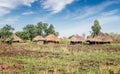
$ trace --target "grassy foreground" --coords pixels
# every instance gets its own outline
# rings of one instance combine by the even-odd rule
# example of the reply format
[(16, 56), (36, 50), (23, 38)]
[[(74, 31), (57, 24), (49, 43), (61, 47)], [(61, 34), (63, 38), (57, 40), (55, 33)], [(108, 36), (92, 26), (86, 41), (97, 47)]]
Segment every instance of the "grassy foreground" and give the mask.
[[(4, 74), (10, 73), (11, 74), (45, 74), (115, 74), (120, 73), (120, 51), (115, 52), (111, 51), (96, 50), (94, 51), (83, 51), (75, 52), (71, 51), (55, 50), (49, 49), (51, 50), (45, 49), (41, 49), (37, 47), (36, 50), (28, 50), (12, 51), (8, 52), (5, 51), (0, 53), (0, 64), (7, 64), (9, 67), (9, 69), (3, 69), (5, 70), (0, 69), (0, 72)], [(13, 66), (17, 64), (17, 65), (19, 67)], [(7, 53), (4, 53), (5, 52)]]

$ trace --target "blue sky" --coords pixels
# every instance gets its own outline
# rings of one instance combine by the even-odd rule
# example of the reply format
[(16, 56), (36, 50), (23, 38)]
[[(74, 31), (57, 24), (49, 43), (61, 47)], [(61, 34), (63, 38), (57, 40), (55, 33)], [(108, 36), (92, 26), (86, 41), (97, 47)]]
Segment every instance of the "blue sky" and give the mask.
[(120, 0), (9, 0), (0, 0), (0, 27), (4, 26), (5, 24), (9, 24), (13, 26), (15, 29), (15, 31), (21, 31), (24, 26), (28, 24), (36, 24), (41, 21), (44, 22), (54, 25), (57, 32), (58, 30), (60, 37), (74, 35), (72, 34), (77, 34), (82, 35), (83, 33), (87, 35), (89, 34), (89, 31), (91, 31), (91, 26), (92, 26), (95, 19), (99, 20), (100, 24), (102, 27), (102, 32), (111, 32), (120, 33)]

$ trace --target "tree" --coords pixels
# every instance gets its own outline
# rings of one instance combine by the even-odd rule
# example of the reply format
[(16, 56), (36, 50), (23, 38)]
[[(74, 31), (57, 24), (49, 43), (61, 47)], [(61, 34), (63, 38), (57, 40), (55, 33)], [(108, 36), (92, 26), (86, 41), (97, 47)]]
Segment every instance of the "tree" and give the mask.
[(59, 33), (55, 31), (54, 27), (51, 23), (47, 31), (47, 35), (52, 34), (56, 35), (57, 37), (59, 34)]
[(48, 24), (46, 23), (39, 22), (36, 26), (37, 34), (42, 36), (46, 36), (46, 33), (48, 28)]
[(44, 37), (50, 34), (53, 34), (57, 36), (59, 35), (59, 33), (55, 31), (54, 27), (51, 23), (50, 25), (50, 27), (48, 23), (44, 23), (40, 22), (36, 25), (37, 35), (40, 35)]
[(33, 41), (32, 40), (37, 34), (35, 26), (33, 24), (30, 24), (26, 25), (23, 29), (24, 33), (26, 33), (29, 39), (29, 40)]
[(75, 35), (72, 35), (67, 38), (70, 39)]
[(15, 33), (16, 35), (24, 40), (29, 40), (29, 34), (27, 32), (23, 31), (19, 31)]
[(91, 28), (92, 30), (92, 37), (94, 37), (98, 35), (100, 33), (101, 27), (99, 24), (99, 22), (100, 21), (96, 20), (95, 19), (94, 24)]
[(10, 26), (12, 25), (5, 25), (4, 27), (0, 29), (0, 35), (3, 40), (4, 41), (12, 35), (13, 33), (14, 28), (12, 27)]

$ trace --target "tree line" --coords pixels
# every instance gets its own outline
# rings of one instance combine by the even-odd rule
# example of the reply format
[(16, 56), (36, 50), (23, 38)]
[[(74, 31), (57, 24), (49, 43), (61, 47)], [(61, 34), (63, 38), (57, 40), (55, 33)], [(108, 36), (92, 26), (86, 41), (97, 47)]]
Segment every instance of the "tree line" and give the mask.
[[(44, 37), (50, 34), (53, 34), (57, 36), (59, 35), (59, 33), (55, 31), (55, 29), (53, 25), (51, 24), (40, 22), (39, 21), (36, 25), (32, 24), (28, 24), (24, 27), (22, 31), (18, 31), (14, 33), (19, 37), (24, 40), (31, 40), (32, 42), (32, 40), (35, 36), (40, 35)], [(13, 38), (11, 37), (13, 33), (13, 32), (15, 29), (10, 25), (6, 24), (4, 27), (0, 28), (0, 36), (2, 40), (3, 41), (4, 41), (8, 38)]]
[[(44, 37), (50, 34), (53, 34), (57, 36), (59, 35), (59, 32), (56, 32), (54, 26), (51, 24), (40, 22), (39, 21), (36, 25), (32, 24), (28, 24), (24, 27), (22, 31), (18, 31), (14, 33), (19, 37), (24, 40), (31, 40), (32, 42), (32, 40), (35, 36), (40, 35)], [(11, 35), (12, 35), (14, 30), (16, 30), (10, 25), (5, 25), (4, 27), (0, 28), (0, 36), (3, 41), (7, 39), (8, 38), (12, 38)], [(93, 26), (91, 26), (91, 30), (93, 31), (90, 31), (90, 36), (93, 37), (98, 36), (101, 31), (101, 27), (99, 21), (97, 20), (95, 20)], [(70, 36), (69, 38), (73, 36), (74, 35)], [(108, 35), (110, 34), (105, 33)]]

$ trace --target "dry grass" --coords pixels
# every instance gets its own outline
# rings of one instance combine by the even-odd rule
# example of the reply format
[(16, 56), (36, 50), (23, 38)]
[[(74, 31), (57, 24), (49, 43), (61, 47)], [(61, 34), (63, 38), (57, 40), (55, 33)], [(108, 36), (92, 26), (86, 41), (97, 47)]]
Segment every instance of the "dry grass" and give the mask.
[[(96, 45), (88, 46), (90, 45), (43, 45), (38, 45), (35, 43), (26, 43), (21, 44), (17, 43), (19, 44), (13, 44), (12, 46), (3, 44), (0, 45), (0, 64), (1, 62), (0, 69), (2, 65), (3, 66), (3, 64), (7, 64), (9, 67), (10, 68), (0, 70), (1, 73), (6, 72), (11, 72), (13, 73), (20, 72), (23, 74), (27, 74), (31, 73), (34, 74), (38, 73), (39, 74), (109, 74), (119, 73), (120, 69), (120, 56), (119, 45), (97, 45), (97, 48)], [(18, 65), (17, 70), (15, 67), (16, 63)], [(19, 69), (19, 66), (25, 68)]]

